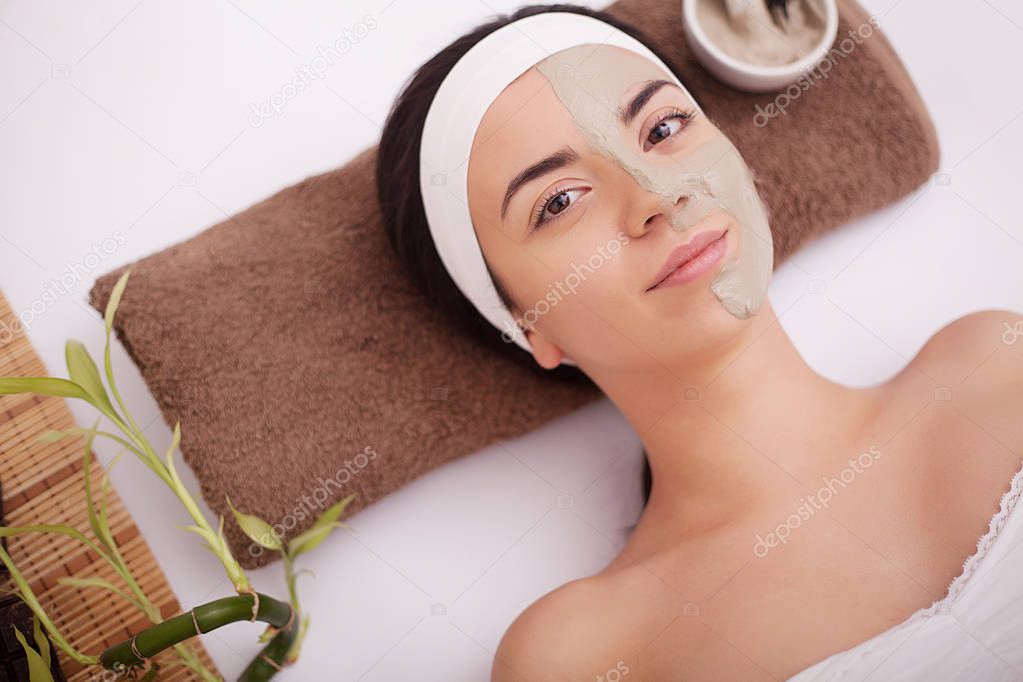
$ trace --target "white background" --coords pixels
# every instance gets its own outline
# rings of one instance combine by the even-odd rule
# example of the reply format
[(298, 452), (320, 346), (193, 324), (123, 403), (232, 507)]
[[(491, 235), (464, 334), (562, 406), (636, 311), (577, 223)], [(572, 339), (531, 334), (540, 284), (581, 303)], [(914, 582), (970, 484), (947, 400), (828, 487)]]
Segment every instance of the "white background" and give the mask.
[[(16, 312), (29, 310), (48, 285), (118, 232), (126, 242), (80, 276), (72, 291), (31, 319), (30, 336), (52, 375), (64, 376), (63, 343), (74, 336), (99, 354), (103, 324), (85, 300), (96, 276), (196, 234), (290, 183), (337, 166), (376, 141), (393, 97), (413, 70), (455, 36), (517, 3), (447, 2), (439, 13), (435, 3), (391, 0), (303, 3), (302, 7), (250, 0), (73, 2), (3, 0), (0, 14), (0, 286)], [(606, 400), (517, 441), (497, 445), (431, 473), (349, 520), (356, 535), (340, 531), (300, 563), (316, 573), (299, 577), (300, 595), (313, 620), (301, 660), (283, 679), (486, 680), (498, 639), (519, 610), (563, 582), (596, 572), (612, 557), (636, 511), (638, 459), (635, 434)], [(974, 310), (1002, 307), (1023, 312), (1023, 233), (1019, 165), (1023, 145), (1023, 95), (1017, 71), (1023, 62), (1023, 4), (1009, 0), (964, 3), (947, 0), (867, 0), (917, 84), (936, 124), (942, 149), (941, 176), (897, 204), (831, 233), (778, 269), (769, 294), (784, 327), (811, 365), (829, 378), (855, 385), (875, 384), (897, 371), (943, 324)], [(172, 526), (188, 522), (179, 504), (141, 464), (124, 459), (112, 478), (185, 608), (232, 592), (218, 565), (193, 536)], [(269, 100), (325, 47), (369, 16), (377, 27), (263, 125), (251, 126), (249, 106)], [(261, 625), (241, 624), (205, 635), (204, 642), (226, 679), (234, 679), (256, 650)], [(118, 345), (113, 356), (125, 399), (155, 445), (171, 436), (136, 369)], [(284, 595), (280, 566), (249, 572), (259, 590)], [(92, 423), (93, 409), (72, 401), (79, 423)], [(116, 453), (103, 441), (96, 449), (105, 463)]]

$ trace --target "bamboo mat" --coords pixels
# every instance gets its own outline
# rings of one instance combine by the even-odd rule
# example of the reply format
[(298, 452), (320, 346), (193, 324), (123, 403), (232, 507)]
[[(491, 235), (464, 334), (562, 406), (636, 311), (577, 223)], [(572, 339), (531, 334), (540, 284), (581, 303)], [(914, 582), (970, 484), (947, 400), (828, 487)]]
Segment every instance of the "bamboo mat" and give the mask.
[[(95, 541), (88, 521), (82, 467), (84, 437), (69, 437), (54, 443), (35, 443), (38, 436), (51, 429), (64, 429), (77, 426), (63, 399), (30, 395), (0, 396), (0, 470), (6, 526), (67, 523)], [(103, 577), (122, 589), (124, 585), (103, 560), (79, 541), (61, 535), (28, 533), (7, 538), (10, 554), (55, 625), (73, 647), (84, 653), (98, 655), (107, 647), (127, 639), (150, 624), (146, 617), (119, 597), (99, 588), (76, 588), (56, 583), (59, 576)], [(142, 589), (166, 619), (182, 611), (146, 543), (112, 486), (107, 487), (108, 524), (126, 562)], [(14, 316), (5, 297), (0, 292), (0, 376), (67, 376), (62, 367), (47, 372)], [(108, 678), (98, 666), (85, 669), (54, 646), (63, 671), (70, 682)], [(179, 665), (167, 665), (181, 660), (170, 650), (154, 658), (161, 666), (157, 679), (174, 681), (198, 679), (196, 674)], [(98, 504), (103, 468), (91, 452), (90, 476), (93, 499)], [(187, 643), (211, 671), (220, 674), (197, 638)], [(102, 349), (89, 348), (94, 358), (100, 358)]]

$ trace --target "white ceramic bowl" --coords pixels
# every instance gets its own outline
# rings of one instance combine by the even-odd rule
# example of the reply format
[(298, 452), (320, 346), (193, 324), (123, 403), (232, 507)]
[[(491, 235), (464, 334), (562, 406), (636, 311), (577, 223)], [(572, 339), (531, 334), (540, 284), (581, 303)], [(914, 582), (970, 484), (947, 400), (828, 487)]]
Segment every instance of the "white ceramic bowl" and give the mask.
[(721, 81), (737, 89), (752, 92), (768, 92), (782, 89), (794, 82), (805, 72), (812, 70), (831, 48), (837, 35), (838, 21), (837, 0), (820, 0), (825, 11), (825, 29), (820, 43), (803, 58), (788, 64), (773, 66), (764, 66), (741, 61), (727, 54), (711, 41), (700, 25), (697, 15), (697, 0), (682, 0), (682, 21), (687, 42), (697, 60), (710, 72)]

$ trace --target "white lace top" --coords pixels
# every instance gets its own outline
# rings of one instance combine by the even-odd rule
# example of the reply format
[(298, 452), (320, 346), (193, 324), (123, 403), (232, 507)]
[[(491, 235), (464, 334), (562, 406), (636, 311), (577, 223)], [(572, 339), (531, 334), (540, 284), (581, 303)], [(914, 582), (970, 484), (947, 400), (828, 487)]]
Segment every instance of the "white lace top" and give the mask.
[(1001, 498), (999, 511), (990, 519), (988, 531), (978, 540), (976, 552), (965, 561), (961, 573), (950, 585), (945, 596), (928, 607), (919, 609), (903, 622), (851, 648), (832, 655), (791, 677), (788, 682), (862, 681), (897, 682), (923, 680), (997, 682), (1023, 682), (1023, 510), (1023, 469), (1023, 465), (1012, 478), (1010, 489)]

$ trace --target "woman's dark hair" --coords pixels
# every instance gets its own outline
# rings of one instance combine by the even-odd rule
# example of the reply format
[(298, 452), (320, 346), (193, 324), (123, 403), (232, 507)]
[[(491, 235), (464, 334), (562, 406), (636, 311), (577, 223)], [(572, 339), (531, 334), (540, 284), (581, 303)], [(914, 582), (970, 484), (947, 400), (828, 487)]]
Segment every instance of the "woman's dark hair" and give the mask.
[[(481, 25), (454, 41), (421, 66), (407, 82), (392, 106), (383, 129), (377, 155), (376, 177), (378, 198), (388, 239), (415, 283), (456, 329), (531, 371), (561, 380), (593, 384), (578, 367), (562, 365), (550, 370), (540, 367), (531, 356), (515, 344), (503, 340), (501, 331), (494, 328), (458, 289), (436, 251), (426, 217), (420, 189), (420, 149), (422, 132), (429, 108), (443, 80), (459, 59), (473, 46), (492, 32), (523, 17), (550, 12), (571, 12), (596, 18), (617, 28), (643, 43), (666, 64), (671, 64), (640, 30), (617, 19), (605, 12), (571, 4), (528, 5)], [(509, 310), (516, 308), (504, 285), (486, 265), (502, 301)], [(652, 473), (644, 451), (644, 506), (649, 499), (652, 483)]]

